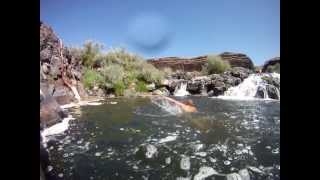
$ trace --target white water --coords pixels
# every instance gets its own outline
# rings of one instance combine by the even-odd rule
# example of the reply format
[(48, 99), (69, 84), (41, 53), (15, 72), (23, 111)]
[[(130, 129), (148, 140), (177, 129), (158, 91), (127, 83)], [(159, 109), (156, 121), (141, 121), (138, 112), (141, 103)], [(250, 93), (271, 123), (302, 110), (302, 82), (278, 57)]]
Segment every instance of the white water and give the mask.
[(43, 142), (47, 142), (49, 136), (55, 135), (63, 133), (68, 129), (69, 125), (69, 121), (75, 119), (71, 116), (68, 117), (63, 119), (62, 122), (56, 124), (48, 128), (44, 129), (41, 133), (42, 139), (43, 137)]
[[(266, 84), (262, 78), (262, 77), (267, 76), (271, 76), (272, 78), (276, 78), (280, 79), (280, 74), (276, 73), (272, 73), (270, 74), (252, 74), (241, 83), (237, 86), (229, 88), (224, 94), (223, 96), (219, 96), (219, 98), (228, 99), (238, 99), (243, 100), (258, 99), (254, 97), (256, 95), (259, 88), (263, 89), (264, 95), (264, 99), (269, 99), (266, 87)], [(277, 90), (278, 97), (280, 97), (280, 93), (278, 89)]]
[(177, 138), (176, 134), (174, 137), (174, 135), (172, 136), (168, 136), (159, 140), (160, 145), (162, 143), (164, 143), (176, 140)]
[(186, 90), (187, 88), (187, 82), (180, 82), (180, 84), (176, 86), (174, 93), (174, 96), (186, 96), (191, 94)]

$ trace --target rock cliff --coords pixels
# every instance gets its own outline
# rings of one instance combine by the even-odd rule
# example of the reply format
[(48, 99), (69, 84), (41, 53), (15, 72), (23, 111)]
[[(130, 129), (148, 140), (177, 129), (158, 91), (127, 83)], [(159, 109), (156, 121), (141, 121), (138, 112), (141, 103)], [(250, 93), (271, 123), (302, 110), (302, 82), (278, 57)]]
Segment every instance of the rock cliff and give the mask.
[[(168, 57), (161, 58), (155, 59), (149, 59), (148, 61), (156, 67), (160, 69), (162, 69), (168, 67), (175, 71), (180, 70), (188, 72), (195, 71), (201, 71), (202, 67), (206, 62), (207, 64), (207, 56), (197, 56), (199, 57), (190, 58)], [(218, 55), (224, 60), (230, 63), (231, 67), (241, 67), (246, 68), (251, 70), (255, 69), (251, 59), (246, 55), (241, 53), (237, 53), (225, 52)]]

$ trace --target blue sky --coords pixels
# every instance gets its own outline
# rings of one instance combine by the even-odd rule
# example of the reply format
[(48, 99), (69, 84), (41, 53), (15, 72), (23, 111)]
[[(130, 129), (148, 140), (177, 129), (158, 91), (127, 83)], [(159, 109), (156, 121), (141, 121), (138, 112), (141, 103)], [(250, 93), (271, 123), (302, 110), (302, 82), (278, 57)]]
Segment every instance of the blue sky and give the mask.
[(177, 0), (40, 0), (41, 6), (40, 5), (41, 20), (50, 25), (67, 46), (80, 46), (87, 40), (94, 40), (102, 43), (109, 47), (124, 47), (147, 58), (154, 57), (175, 56), (190, 57), (208, 54), (212, 53), (215, 54), (227, 51), (245, 53), (253, 60), (256, 65), (261, 65), (264, 61), (276, 56), (280, 56), (280, 0)]

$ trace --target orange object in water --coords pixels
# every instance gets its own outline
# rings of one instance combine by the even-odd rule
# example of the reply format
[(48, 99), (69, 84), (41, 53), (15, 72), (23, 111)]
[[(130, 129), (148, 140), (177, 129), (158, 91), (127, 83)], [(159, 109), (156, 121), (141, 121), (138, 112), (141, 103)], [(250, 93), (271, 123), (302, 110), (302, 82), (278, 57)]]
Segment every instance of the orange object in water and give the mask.
[(197, 112), (197, 110), (192, 101), (193, 100), (189, 100), (182, 102), (180, 102), (171, 98), (163, 96), (165, 97), (162, 97), (176, 104), (182, 108), (185, 112)]

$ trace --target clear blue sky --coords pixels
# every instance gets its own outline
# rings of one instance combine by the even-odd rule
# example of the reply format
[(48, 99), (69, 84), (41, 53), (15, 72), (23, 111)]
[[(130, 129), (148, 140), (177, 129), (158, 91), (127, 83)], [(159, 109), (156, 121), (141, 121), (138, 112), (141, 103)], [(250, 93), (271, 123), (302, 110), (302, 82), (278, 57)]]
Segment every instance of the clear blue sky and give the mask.
[(81, 46), (87, 39), (95, 40), (104, 44), (108, 47), (124, 47), (147, 58), (152, 57), (175, 56), (191, 57), (201, 55), (213, 53), (220, 53), (226, 51), (246, 53), (253, 61), (257, 65), (261, 65), (266, 60), (280, 55), (280, 0), (41, 0), (41, 20), (50, 25), (66, 45)]

